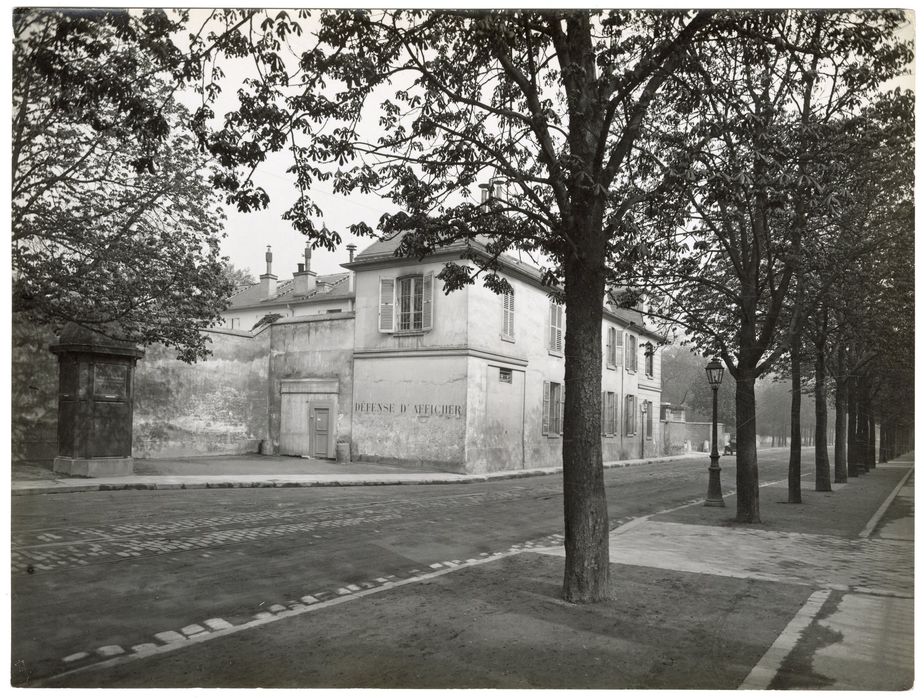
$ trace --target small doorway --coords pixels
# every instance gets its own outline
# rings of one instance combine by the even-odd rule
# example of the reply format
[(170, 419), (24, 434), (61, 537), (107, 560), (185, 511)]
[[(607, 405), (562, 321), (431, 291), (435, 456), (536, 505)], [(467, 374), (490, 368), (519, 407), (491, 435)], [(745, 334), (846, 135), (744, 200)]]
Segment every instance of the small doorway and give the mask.
[(330, 454), (330, 407), (314, 407), (311, 412), (310, 431), (309, 441), (312, 447), (311, 452), (311, 456), (321, 458), (328, 458)]

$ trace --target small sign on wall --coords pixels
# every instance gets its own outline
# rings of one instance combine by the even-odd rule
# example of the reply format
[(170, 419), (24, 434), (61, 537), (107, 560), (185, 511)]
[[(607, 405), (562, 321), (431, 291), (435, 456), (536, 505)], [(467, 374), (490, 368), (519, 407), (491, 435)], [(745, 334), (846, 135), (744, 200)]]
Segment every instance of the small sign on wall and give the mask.
[(359, 413), (392, 415), (406, 417), (440, 417), (454, 419), (462, 419), (465, 414), (465, 406), (457, 404), (409, 403), (365, 401), (354, 403), (354, 412)]

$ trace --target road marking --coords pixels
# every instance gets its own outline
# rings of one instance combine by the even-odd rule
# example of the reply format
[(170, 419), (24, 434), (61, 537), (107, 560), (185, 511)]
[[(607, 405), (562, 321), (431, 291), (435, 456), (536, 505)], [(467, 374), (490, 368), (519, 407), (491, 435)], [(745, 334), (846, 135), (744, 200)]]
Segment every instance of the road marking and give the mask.
[(814, 620), (815, 616), (831, 595), (832, 590), (819, 590), (811, 594), (806, 602), (763, 656), (738, 688), (740, 690), (764, 690), (768, 689), (785, 659), (794, 648), (804, 631)]

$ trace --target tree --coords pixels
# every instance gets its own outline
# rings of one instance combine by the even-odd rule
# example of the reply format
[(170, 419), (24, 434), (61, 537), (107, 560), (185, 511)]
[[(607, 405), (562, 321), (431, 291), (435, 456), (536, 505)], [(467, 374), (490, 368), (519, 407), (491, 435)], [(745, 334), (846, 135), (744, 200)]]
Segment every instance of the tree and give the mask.
[[(735, 39), (719, 44), (699, 44), (702, 90), (698, 94), (691, 86), (691, 136), (702, 143), (694, 157), (676, 172), (675, 189), (685, 195), (688, 208), (669, 215), (683, 224), (667, 231), (677, 257), (656, 256), (644, 272), (672, 302), (673, 309), (666, 312), (682, 323), (703, 351), (719, 353), (737, 383), (737, 521), (760, 522), (754, 388), (755, 379), (772, 369), (784, 352), (794, 346), (805, 317), (804, 268), (807, 218), (818, 206), (832, 211), (836, 204), (825, 181), (816, 177), (826, 155), (817, 138), (817, 125), (854, 114), (883, 81), (900, 72), (910, 59), (909, 49), (895, 38), (895, 30), (904, 20), (902, 13), (873, 11), (865, 13), (769, 11), (741, 14)], [(663, 229), (664, 211), (650, 213), (646, 230)], [(659, 204), (670, 206), (674, 195), (666, 193)]]
[(229, 263), (225, 263), (224, 268), (224, 273), (231, 284), (233, 289), (237, 290), (242, 288), (251, 286), (257, 282), (252, 272), (249, 268), (239, 268)]
[[(677, 344), (666, 347), (662, 352), (662, 402), (680, 405), (687, 407), (686, 420), (691, 421), (711, 421), (712, 405), (712, 390), (707, 380), (705, 369), (708, 359), (700, 356), (687, 347)], [(718, 391), (718, 418), (730, 428), (734, 425), (734, 385), (730, 382), (723, 382)]]
[[(456, 10), (323, 12), (316, 18), (316, 45), (297, 56), (297, 70), (289, 70), (282, 54), (287, 38), (302, 30), (286, 13), (265, 17), (248, 27), (249, 54), (260, 70), (239, 93), (240, 104), (216, 134), (208, 132), (215, 115), (206, 104), (197, 115), (203, 145), (230, 168), (227, 177), (237, 188), (251, 181), (237, 174), (258, 164), (268, 151), (290, 147), (299, 197), (285, 217), (315, 245), (336, 246), (340, 235), (317, 226), (320, 212), (309, 193), (318, 180), (332, 180), (334, 192), (377, 191), (402, 207), (402, 214), (383, 217), (378, 228), (385, 235), (403, 232), (400, 255), (423, 256), (450, 242), (485, 236), (492, 259), (447, 265), (440, 277), (449, 291), (479, 279), (496, 292), (506, 287), (496, 272), (498, 254), (513, 248), (544, 253), (550, 261), (545, 282), (559, 288), (566, 306), (564, 439), (563, 444), (566, 568), (562, 595), (569, 601), (596, 601), (609, 597), (608, 525), (600, 440), (601, 322), (608, 260), (622, 242), (625, 211), (636, 204), (642, 182), (635, 177), (642, 168), (656, 180), (652, 167), (636, 160), (634, 146), (653, 111), (665, 108), (659, 99), (686, 58), (687, 49), (710, 24), (710, 12), (493, 12)], [(507, 187), (485, 205), (472, 196), (475, 185), (493, 176), (505, 178)], [(359, 222), (352, 231), (372, 235), (372, 227)]]
[[(207, 355), (207, 340), (198, 330), (218, 320), (232, 288), (224, 275), (219, 243), (222, 236), (220, 198), (204, 175), (205, 162), (190, 131), (181, 129), (191, 118), (174, 100), (170, 89), (159, 80), (149, 54), (165, 46), (139, 34), (125, 14), (83, 16), (79, 14), (28, 9), (14, 13), (12, 216), (13, 308), (20, 318), (56, 329), (69, 322), (140, 344), (159, 342), (176, 348), (179, 358), (190, 361)], [(155, 12), (136, 22), (161, 34), (173, 27)]]

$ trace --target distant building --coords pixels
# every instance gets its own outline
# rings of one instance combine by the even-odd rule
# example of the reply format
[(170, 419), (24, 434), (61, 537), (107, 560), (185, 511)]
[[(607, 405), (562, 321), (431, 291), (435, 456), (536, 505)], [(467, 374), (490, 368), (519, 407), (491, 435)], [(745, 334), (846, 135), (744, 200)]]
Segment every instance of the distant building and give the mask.
[(347, 272), (337, 274), (318, 276), (316, 272), (310, 270), (310, 249), (306, 249), (303, 262), (298, 263), (292, 278), (279, 283), (278, 278), (272, 271), (273, 255), (269, 245), (265, 254), (266, 270), (257, 283), (240, 289), (230, 298), (228, 307), (223, 315), (223, 328), (251, 331), (262, 320), (270, 316), (286, 318), (291, 316), (352, 312), (355, 295), (352, 288), (352, 275)]

